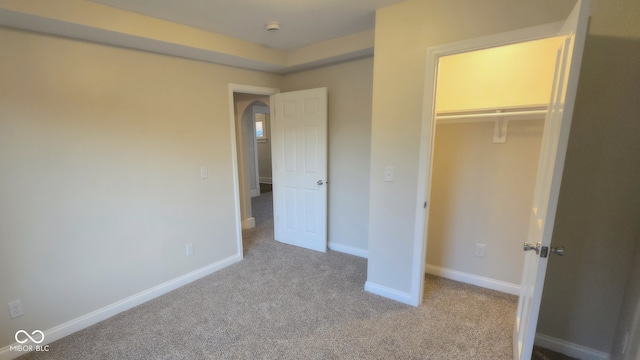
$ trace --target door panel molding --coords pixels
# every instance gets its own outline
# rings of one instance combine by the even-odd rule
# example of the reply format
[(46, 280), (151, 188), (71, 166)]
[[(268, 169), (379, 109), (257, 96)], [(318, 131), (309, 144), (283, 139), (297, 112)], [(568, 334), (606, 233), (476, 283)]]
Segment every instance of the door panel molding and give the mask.
[(275, 240), (288, 244), (324, 252), (327, 248), (327, 209), (328, 139), (328, 99), (326, 87), (278, 94), (272, 97), (272, 164), (274, 184), (273, 190), (274, 200), (274, 234)]

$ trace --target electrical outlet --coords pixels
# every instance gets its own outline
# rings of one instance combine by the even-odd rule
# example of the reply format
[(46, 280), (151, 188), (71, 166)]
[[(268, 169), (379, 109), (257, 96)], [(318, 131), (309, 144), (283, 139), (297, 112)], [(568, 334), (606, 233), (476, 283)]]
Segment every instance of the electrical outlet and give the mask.
[(485, 255), (486, 245), (484, 244), (476, 243), (475, 254), (475, 256), (482, 257), (486, 256)]
[(188, 256), (192, 256), (193, 254), (193, 245), (192, 243), (188, 243), (186, 246), (186, 255)]
[(16, 300), (9, 303), (8, 303), (10, 315), (10, 318), (15, 318), (24, 315), (24, 310), (22, 305), (21, 300)]

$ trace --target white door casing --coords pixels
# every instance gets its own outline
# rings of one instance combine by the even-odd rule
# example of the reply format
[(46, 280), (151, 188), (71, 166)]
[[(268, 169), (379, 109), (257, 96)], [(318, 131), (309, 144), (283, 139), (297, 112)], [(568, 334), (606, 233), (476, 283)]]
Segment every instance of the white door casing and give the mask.
[(439, 59), (441, 57), (531, 41), (558, 36), (562, 28), (563, 23), (553, 23), (484, 37), (465, 40), (458, 42), (430, 47), (427, 51), (427, 63), (425, 77), (425, 90), (420, 149), (419, 155), (418, 184), (416, 203), (416, 212), (414, 240), (413, 263), (410, 297), (406, 303), (416, 306), (421, 304), (423, 295), (427, 237), (430, 206), (426, 206), (430, 203), (432, 160), (435, 132), (435, 99), (437, 87), (437, 78)]
[(559, 193), (574, 106), (581, 61), (587, 29), (589, 5), (589, 0), (579, 1), (561, 29), (560, 35), (566, 35), (565, 42), (558, 51), (554, 80), (548, 113), (546, 117), (530, 221), (527, 243), (534, 244), (540, 243), (540, 251), (530, 251), (526, 254), (517, 314), (513, 337), (513, 358), (519, 360), (530, 359), (533, 348), (548, 259), (551, 254), (550, 250)]
[(274, 236), (277, 241), (318, 251), (326, 251), (327, 245), (327, 88), (320, 88), (277, 94), (272, 96), (271, 105), (272, 112), (271, 121), (274, 208)]

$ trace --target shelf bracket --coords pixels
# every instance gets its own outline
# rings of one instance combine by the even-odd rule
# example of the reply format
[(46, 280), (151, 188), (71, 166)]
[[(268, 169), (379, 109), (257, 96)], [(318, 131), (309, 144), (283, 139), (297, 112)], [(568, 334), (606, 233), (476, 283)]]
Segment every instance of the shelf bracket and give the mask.
[[(493, 143), (497, 144), (501, 144), (506, 143), (507, 137), (508, 126), (509, 120), (502, 117), (497, 117), (495, 120), (494, 130)], [(500, 110), (497, 111), (500, 112)]]

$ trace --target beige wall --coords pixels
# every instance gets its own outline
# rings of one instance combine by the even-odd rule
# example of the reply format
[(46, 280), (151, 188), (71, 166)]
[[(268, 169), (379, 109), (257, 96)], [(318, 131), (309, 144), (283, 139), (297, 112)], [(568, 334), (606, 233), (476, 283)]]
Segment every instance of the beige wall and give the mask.
[[(570, 342), (607, 352), (611, 350), (612, 339), (633, 255), (632, 248), (638, 238), (638, 153), (638, 120), (640, 113), (637, 103), (639, 69), (637, 65), (640, 31), (635, 20), (640, 12), (640, 3), (632, 0), (607, 1), (593, 1), (591, 20), (559, 203), (554, 240), (554, 244), (565, 243), (568, 253), (564, 258), (550, 260), (538, 331)], [(431, 46), (561, 20), (570, 10), (574, 1), (519, 1), (495, 0), (479, 2), (469, 0), (456, 4), (443, 0), (425, 1), (411, 0), (377, 11), (374, 75), (368, 281), (405, 293), (410, 290), (417, 181), (419, 132), (421, 123), (426, 49)], [(395, 183), (383, 183), (384, 166), (395, 166)]]
[(564, 39), (556, 37), (453, 55), (441, 57), (438, 64), (438, 79), (436, 97), (436, 111), (456, 111), (472, 109), (497, 108), (545, 104), (549, 102), (557, 51)]
[[(508, 138), (506, 144), (496, 144), (492, 142), (494, 126), (493, 122), (446, 124), (437, 125), (433, 163), (431, 206), (428, 231), (427, 264), (514, 284), (520, 285), (525, 253), (520, 248), (527, 235), (544, 120), (539, 120), (515, 121), (509, 124)], [(485, 257), (475, 256), (475, 243), (486, 244)]]
[(318, 69), (291, 74), (284, 76), (282, 91), (290, 91), (327, 86), (329, 95), (329, 204), (329, 227), (328, 232), (330, 247), (360, 255), (365, 257), (368, 249), (369, 167), (370, 157), (371, 102), (373, 67), (373, 58), (367, 58)]
[[(249, 83), (260, 86), (280, 87), (279, 76), (142, 52), (4, 29), (0, 29), (0, 168), (0, 290), (0, 304), (21, 298), (26, 314), (10, 321), (2, 320), (0, 328), (0, 347), (13, 343), (13, 334), (20, 329), (48, 329), (180, 276), (238, 254), (235, 221), (231, 152), (228, 83)], [(193, 242), (195, 254), (190, 257), (185, 256), (185, 244)], [(209, 179), (199, 178), (202, 165), (209, 167)]]
[(436, 98), (436, 112), (445, 111), (509, 107), (528, 105), (548, 104), (551, 93), (550, 93), (556, 61), (556, 54), (563, 38), (549, 38), (540, 40), (441, 57), (438, 66), (438, 94)]

